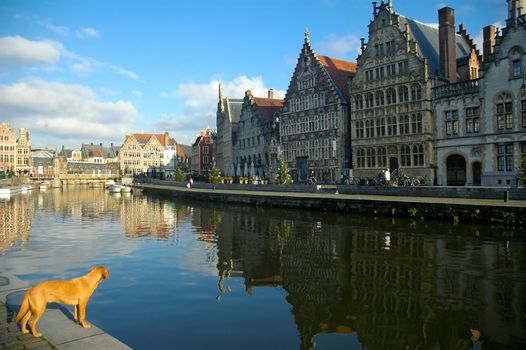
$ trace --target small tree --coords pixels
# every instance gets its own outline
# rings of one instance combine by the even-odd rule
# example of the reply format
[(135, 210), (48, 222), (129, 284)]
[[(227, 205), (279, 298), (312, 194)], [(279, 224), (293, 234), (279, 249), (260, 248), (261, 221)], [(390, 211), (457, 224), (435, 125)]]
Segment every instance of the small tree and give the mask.
[(211, 171), (210, 180), (211, 183), (216, 184), (222, 183), (223, 180), (221, 176), (221, 172), (220, 169), (214, 166)]
[(280, 171), (278, 174), (279, 178), (277, 182), (281, 184), (289, 185), (292, 183), (292, 179), (289, 173), (289, 169), (287, 163), (283, 161), (281, 163)]
[(180, 164), (176, 170), (175, 177), (175, 178), (177, 182), (183, 182), (184, 180), (184, 175), (183, 170), (181, 165)]

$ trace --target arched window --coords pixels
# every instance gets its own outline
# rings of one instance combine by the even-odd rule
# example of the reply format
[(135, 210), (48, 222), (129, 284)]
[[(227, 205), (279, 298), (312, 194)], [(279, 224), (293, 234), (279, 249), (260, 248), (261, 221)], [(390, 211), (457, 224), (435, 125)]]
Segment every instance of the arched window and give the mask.
[(319, 98), (318, 94), (314, 94), (313, 97), (313, 108), (315, 108), (319, 107)]
[(378, 167), (384, 168), (387, 167), (387, 152), (385, 147), (379, 147), (378, 150), (378, 158), (377, 156), (378, 162)]
[(384, 95), (383, 91), (377, 91), (376, 94), (376, 106), (383, 106), (384, 104)]
[(382, 137), (385, 136), (385, 120), (384, 118), (380, 118), (376, 120), (376, 134), (378, 137)]
[(355, 109), (358, 110), (363, 109), (363, 99), (362, 95), (357, 95), (355, 98)]
[(420, 100), (421, 98), (421, 88), (420, 84), (413, 84), (411, 87), (411, 100), (413, 101)]
[(399, 96), (399, 102), (407, 102), (409, 99), (409, 94), (408, 89), (406, 86), (402, 86), (398, 88)]
[(357, 148), (357, 167), (360, 168), (365, 168), (365, 153), (363, 149), (359, 148), (358, 150)]
[(396, 136), (397, 134), (397, 118), (394, 116), (387, 118), (387, 131), (388, 136)]
[(413, 134), (417, 134), (422, 133), (422, 116), (419, 112), (419, 114), (413, 114), (412, 116), (411, 131)]
[(366, 136), (368, 138), (374, 137), (374, 124), (373, 120), (368, 120), (365, 122)]
[(376, 158), (375, 149), (373, 148), (368, 148), (367, 151), (367, 167), (371, 168), (375, 168), (376, 166)]
[(500, 93), (496, 99), (496, 118), (497, 118), (496, 122), (497, 130), (508, 130), (513, 128), (513, 109), (512, 98), (510, 94), (506, 93)]
[(402, 145), (401, 148), (401, 165), (404, 166), (410, 166), (411, 164), (411, 158), (410, 147), (407, 145)]
[(423, 145), (417, 145), (413, 146), (413, 165), (416, 166), (423, 166), (424, 164), (424, 150)]
[(364, 122), (362, 121), (357, 121), (355, 125), (356, 125), (356, 138), (364, 138)]
[(374, 97), (372, 93), (368, 93), (366, 96), (366, 108), (372, 108), (374, 105)]
[(387, 103), (388, 105), (396, 103), (396, 90), (392, 88), (389, 88), (386, 92)]

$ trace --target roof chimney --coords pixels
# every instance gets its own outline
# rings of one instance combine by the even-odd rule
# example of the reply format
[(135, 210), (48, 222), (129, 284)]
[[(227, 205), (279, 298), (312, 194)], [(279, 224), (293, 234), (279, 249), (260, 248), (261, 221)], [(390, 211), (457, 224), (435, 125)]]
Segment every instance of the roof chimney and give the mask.
[(274, 99), (274, 91), (273, 89), (269, 89), (268, 92), (268, 99)]
[(451, 83), (456, 82), (456, 49), (455, 26), (454, 9), (448, 7), (444, 7), (438, 11), (439, 19), (439, 51), (440, 73), (442, 77), (446, 79)]
[(487, 62), (492, 54), (493, 54), (494, 48), (496, 42), (495, 37), (496, 27), (493, 25), (489, 25), (483, 28), (483, 62)]

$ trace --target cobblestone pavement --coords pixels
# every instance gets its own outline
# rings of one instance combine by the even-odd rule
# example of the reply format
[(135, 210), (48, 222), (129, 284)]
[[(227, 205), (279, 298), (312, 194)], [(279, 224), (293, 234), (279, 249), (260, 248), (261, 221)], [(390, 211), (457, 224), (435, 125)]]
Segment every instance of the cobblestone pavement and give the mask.
[(38, 338), (34, 337), (30, 334), (22, 334), (18, 326), (14, 321), (15, 315), (6, 308), (5, 304), (0, 303), (0, 349), (34, 349), (38, 350), (51, 349), (57, 349), (53, 346), (42, 337)]

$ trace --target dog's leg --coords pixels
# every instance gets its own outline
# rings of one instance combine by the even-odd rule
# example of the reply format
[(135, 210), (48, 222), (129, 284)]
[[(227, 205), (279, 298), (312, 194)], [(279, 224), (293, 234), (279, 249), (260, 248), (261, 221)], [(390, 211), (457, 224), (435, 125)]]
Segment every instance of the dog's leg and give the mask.
[(22, 318), (21, 321), (20, 326), (21, 324), (21, 330), (23, 334), (27, 334), (29, 332), (26, 327), (28, 321), (31, 316), (31, 310), (30, 312), (29, 308)]
[(75, 305), (74, 306), (74, 319), (77, 323), (79, 320), (79, 312), (78, 310), (79, 304)]
[(30, 308), (33, 317), (30, 323), (30, 328), (33, 335), (33, 336), (38, 337), (42, 336), (43, 335), (36, 330), (36, 325), (39, 320), (44, 313), (46, 309), (47, 303), (42, 303), (40, 304), (34, 305), (30, 304)]
[(86, 306), (87, 302), (85, 302), (81, 301), (78, 305), (79, 310), (79, 323), (85, 328), (90, 328), (91, 326), (91, 324), (85, 320), (86, 310)]

